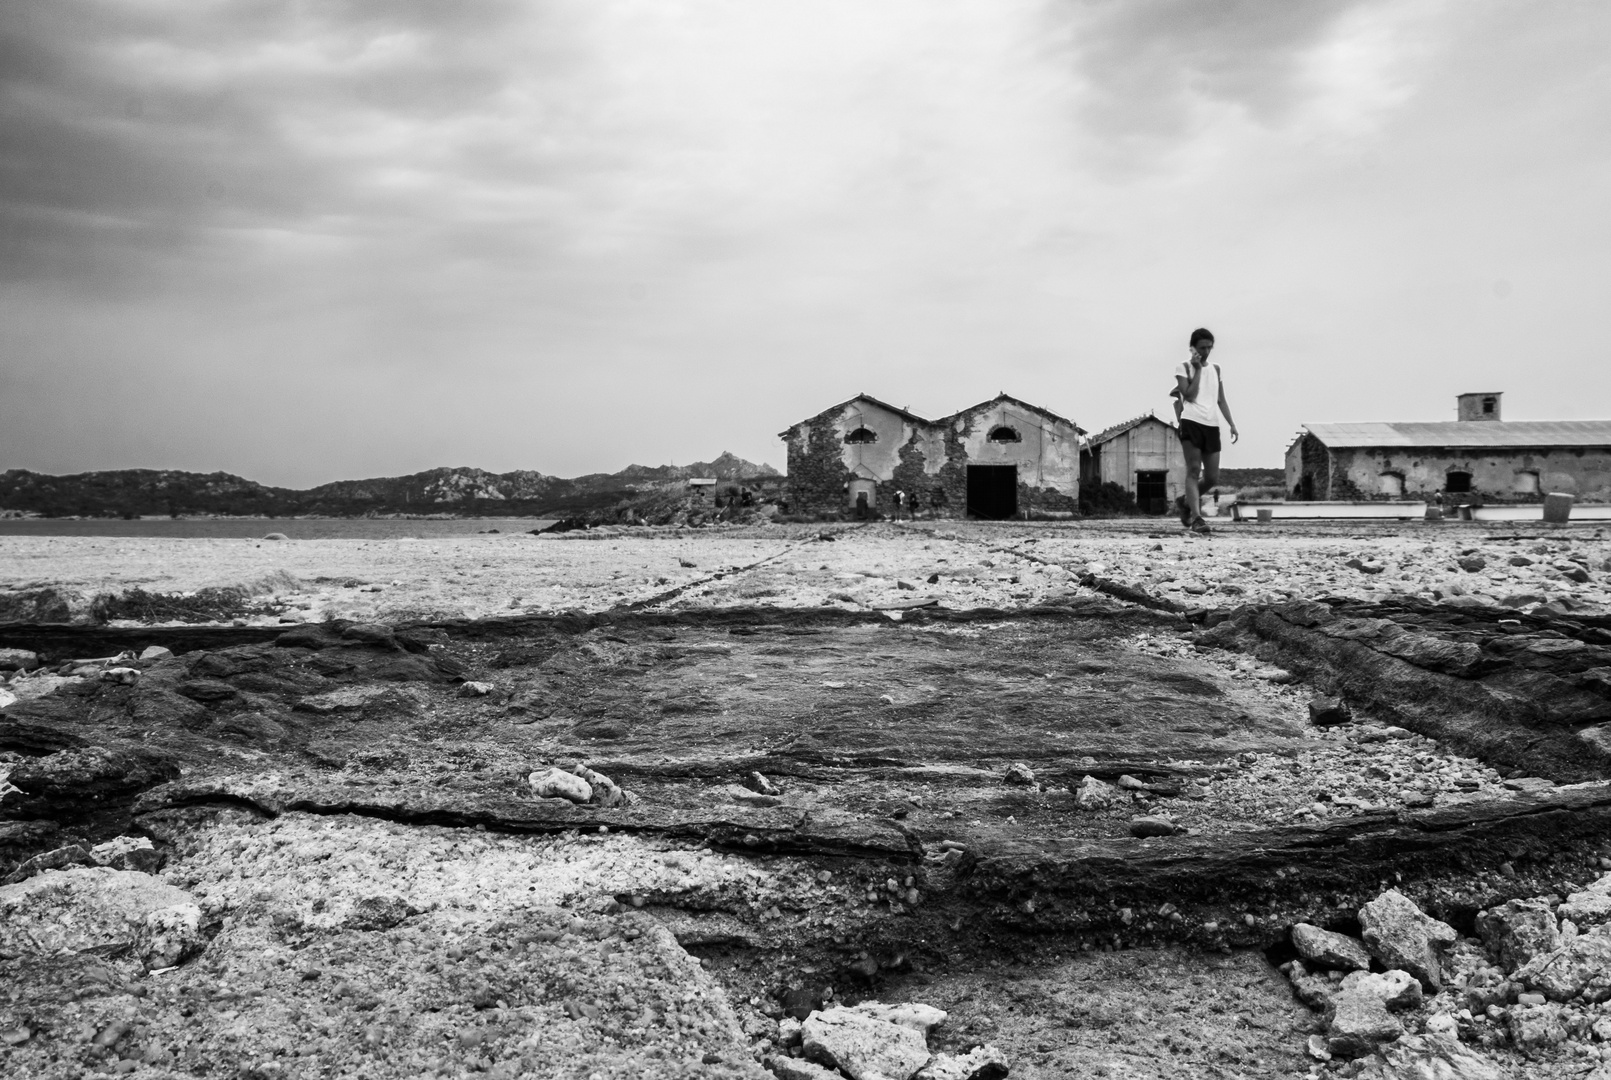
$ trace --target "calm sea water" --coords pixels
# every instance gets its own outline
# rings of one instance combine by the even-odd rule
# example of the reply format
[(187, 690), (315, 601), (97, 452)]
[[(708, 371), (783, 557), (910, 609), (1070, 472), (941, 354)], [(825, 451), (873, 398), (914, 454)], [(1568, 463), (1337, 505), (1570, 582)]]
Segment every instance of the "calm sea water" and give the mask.
[(526, 532), (547, 524), (549, 519), (523, 518), (473, 518), (456, 520), (211, 518), (181, 519), (0, 519), (0, 536), (81, 536), (159, 538), (253, 538), (277, 531), (293, 539), (427, 539), (475, 535), (496, 530), (501, 533)]

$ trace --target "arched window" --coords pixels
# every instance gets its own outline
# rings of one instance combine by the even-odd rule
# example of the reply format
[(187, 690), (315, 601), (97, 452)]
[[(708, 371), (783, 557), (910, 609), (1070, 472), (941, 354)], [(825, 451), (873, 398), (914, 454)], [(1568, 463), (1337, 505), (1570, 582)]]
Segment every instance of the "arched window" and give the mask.
[(844, 439), (845, 443), (864, 444), (876, 442), (878, 437), (876, 433), (862, 425), (847, 434)]
[(1015, 443), (1023, 441), (1020, 433), (1012, 427), (1001, 425), (992, 429), (988, 435), (988, 440), (997, 443)]

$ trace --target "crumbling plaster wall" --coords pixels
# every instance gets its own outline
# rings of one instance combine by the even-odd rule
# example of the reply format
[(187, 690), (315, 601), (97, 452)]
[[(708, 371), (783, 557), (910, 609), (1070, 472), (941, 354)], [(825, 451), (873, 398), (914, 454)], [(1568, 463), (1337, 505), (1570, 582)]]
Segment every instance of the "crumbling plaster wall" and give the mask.
[[(1076, 510), (1078, 505), (1080, 462), (1078, 439), (1073, 427), (1005, 402), (992, 402), (952, 416), (944, 422), (945, 462), (939, 474), (953, 513), (961, 515), (966, 507), (967, 465), (1017, 465), (1020, 510)], [(991, 430), (1002, 425), (1015, 429), (1022, 439), (1018, 442), (991, 442), (988, 436)]]
[[(910, 473), (911, 443), (920, 430), (903, 416), (865, 401), (854, 401), (797, 424), (787, 432), (788, 479), (791, 507), (806, 512), (827, 512), (847, 507), (846, 485), (853, 477), (875, 480), (882, 486), (897, 479), (897, 472)], [(874, 441), (866, 443), (847, 443), (844, 437), (863, 426), (875, 435)]]
[(1136, 473), (1142, 471), (1157, 471), (1166, 473), (1166, 494), (1170, 502), (1184, 493), (1185, 462), (1176, 431), (1160, 420), (1148, 420), (1113, 438), (1103, 445), (1099, 457), (1099, 483), (1115, 482), (1134, 494), (1137, 487)]
[[(1504, 451), (1417, 447), (1413, 448), (1346, 448), (1332, 450), (1335, 467), (1332, 499), (1386, 499), (1381, 483), (1382, 473), (1394, 473), (1403, 477), (1405, 497), (1429, 496), (1445, 489), (1449, 471), (1469, 472), (1472, 492), (1490, 502), (1539, 502), (1547, 492), (1566, 492), (1586, 501), (1611, 501), (1611, 450), (1596, 448), (1511, 449)], [(1518, 484), (1519, 474), (1536, 474), (1536, 486), (1524, 480)]]
[(1287, 491), (1290, 498), (1309, 500), (1324, 500), (1336, 497), (1329, 493), (1331, 485), (1331, 456), (1324, 444), (1314, 436), (1306, 432), (1298, 437), (1287, 451), (1285, 466)]

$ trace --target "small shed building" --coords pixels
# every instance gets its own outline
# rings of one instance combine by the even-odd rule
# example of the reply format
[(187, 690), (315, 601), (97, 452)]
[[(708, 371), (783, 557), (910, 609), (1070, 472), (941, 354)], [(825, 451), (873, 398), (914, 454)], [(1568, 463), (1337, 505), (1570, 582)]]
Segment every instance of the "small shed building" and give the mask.
[(1131, 493), (1143, 512), (1164, 514), (1177, 498), (1184, 494), (1185, 465), (1184, 456), (1174, 426), (1153, 414), (1149, 413), (1110, 427), (1087, 440), (1082, 456), (1082, 482), (1091, 486), (1113, 482)]
[(933, 421), (866, 395), (861, 394), (794, 425), (779, 435), (788, 443), (788, 480), (791, 505), (806, 513), (855, 509), (862, 501), (872, 510), (890, 512), (896, 490), (905, 493), (908, 507), (927, 516), (1005, 519), (1042, 511), (1073, 511), (1078, 505), (1081, 428), (1065, 417), (1005, 394)]
[(1442, 494), (1487, 503), (1539, 503), (1548, 492), (1570, 493), (1580, 501), (1611, 501), (1611, 421), (1501, 421), (1498, 393), (1461, 395), (1455, 422), (1306, 424), (1286, 454), (1286, 485), (1293, 498), (1305, 500), (1389, 500)]

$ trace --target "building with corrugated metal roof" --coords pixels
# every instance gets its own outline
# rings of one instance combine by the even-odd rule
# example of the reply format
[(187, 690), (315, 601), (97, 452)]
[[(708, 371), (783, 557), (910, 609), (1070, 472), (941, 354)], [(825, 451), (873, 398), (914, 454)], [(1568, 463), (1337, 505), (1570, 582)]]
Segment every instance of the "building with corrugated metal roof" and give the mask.
[(1089, 438), (1082, 451), (1081, 480), (1083, 484), (1095, 486), (1110, 482), (1117, 484), (1135, 497), (1138, 507), (1144, 512), (1162, 514), (1184, 491), (1185, 469), (1184, 455), (1174, 425), (1149, 412), (1112, 426)]
[(1286, 483), (1292, 497), (1304, 500), (1367, 500), (1443, 496), (1450, 502), (1509, 503), (1540, 502), (1548, 492), (1572, 493), (1579, 501), (1611, 501), (1611, 421), (1502, 421), (1499, 393), (1460, 395), (1456, 420), (1440, 422), (1306, 424), (1286, 454)]

